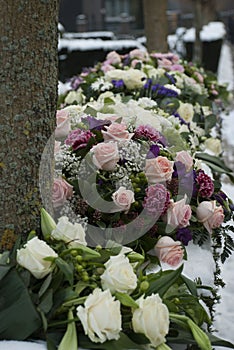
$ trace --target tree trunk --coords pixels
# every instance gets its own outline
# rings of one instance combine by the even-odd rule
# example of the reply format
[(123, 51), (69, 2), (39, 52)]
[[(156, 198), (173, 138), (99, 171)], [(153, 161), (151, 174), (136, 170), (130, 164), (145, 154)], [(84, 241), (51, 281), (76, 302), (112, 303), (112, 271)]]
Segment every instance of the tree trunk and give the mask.
[[(0, 0), (1, 15), (0, 20), (0, 126), (1, 133), (0, 142), (0, 175), (1, 179), (0, 192), (0, 238), (12, 234), (25, 234), (32, 230), (38, 230), (40, 222), (40, 210), (42, 206), (46, 206), (48, 210), (52, 209), (50, 203), (53, 174), (53, 134), (55, 127), (55, 118), (57, 98), (58, 73), (57, 64), (57, 36), (59, 0)], [(42, 165), (41, 158), (46, 145), (46, 155), (44, 152), (44, 160)], [(43, 171), (46, 176), (41, 176)], [(40, 186), (43, 194), (40, 193)]]
[(143, 0), (144, 16), (144, 26), (146, 38), (147, 39), (146, 44), (148, 51), (150, 52), (154, 51), (159, 52), (167, 52), (168, 50), (167, 38), (168, 34), (168, 30), (167, 7), (167, 0)]
[(203, 63), (202, 62), (202, 43), (200, 39), (200, 32), (202, 29), (202, 1), (204, 0), (195, 0), (194, 18), (195, 24), (194, 22), (195, 30), (195, 38), (193, 54), (193, 61), (199, 64)]

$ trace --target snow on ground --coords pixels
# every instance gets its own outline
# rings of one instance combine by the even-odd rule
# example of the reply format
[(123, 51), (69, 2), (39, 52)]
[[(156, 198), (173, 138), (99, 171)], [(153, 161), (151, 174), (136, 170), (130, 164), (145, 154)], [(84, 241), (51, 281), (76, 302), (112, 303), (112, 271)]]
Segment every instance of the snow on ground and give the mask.
[[(234, 253), (225, 263), (222, 267), (222, 278), (226, 284), (225, 288), (220, 290), (221, 299), (221, 303), (216, 306), (216, 315), (215, 328), (218, 330), (217, 335), (234, 343), (233, 321), (234, 319), (234, 305), (233, 301), (234, 287), (233, 271), (234, 267)], [(233, 91), (234, 85), (234, 70), (230, 47), (225, 43), (222, 49), (218, 72), (219, 81), (229, 83), (229, 88)], [(223, 116), (223, 129), (222, 134), (227, 153), (234, 156), (234, 110), (227, 116)], [(44, 343), (9, 341), (0, 341), (0, 350), (46, 350), (46, 346)], [(191, 259), (193, 263), (191, 266), (185, 266), (185, 270), (186, 274), (193, 278), (197, 272), (201, 273), (201, 269), (205, 274), (204, 277), (209, 277), (209, 271), (203, 269), (204, 266), (208, 266), (203, 261), (208, 259), (204, 256), (203, 260), (199, 259), (191, 248), (189, 254), (195, 258)], [(224, 177), (223, 184), (223, 190), (234, 200), (234, 185), (231, 185)], [(216, 347), (217, 350), (228, 350), (228, 348), (222, 347)], [(209, 265), (211, 269), (213, 267)]]

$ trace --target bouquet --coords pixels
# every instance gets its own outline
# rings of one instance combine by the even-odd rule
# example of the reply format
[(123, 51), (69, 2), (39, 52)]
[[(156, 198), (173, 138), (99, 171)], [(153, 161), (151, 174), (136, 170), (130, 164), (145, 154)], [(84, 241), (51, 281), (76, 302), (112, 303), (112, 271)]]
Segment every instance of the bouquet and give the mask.
[(140, 254), (128, 247), (112, 243), (104, 249), (99, 245), (92, 249), (87, 246), (84, 230), (80, 224), (72, 224), (66, 216), (60, 217), (57, 224), (43, 208), (41, 214), (42, 239), (38, 237), (35, 231), (31, 231), (26, 242), (17, 241), (12, 249), (4, 251), (0, 259), (1, 298), (0, 319), (0, 339), (41, 339), (46, 340), (48, 349), (76, 350), (80, 347), (88, 349), (147, 349), (168, 350), (174, 343), (187, 344), (196, 344), (203, 350), (212, 349), (212, 344), (234, 348), (232, 344), (216, 337), (210, 332), (211, 320), (206, 310), (201, 304), (196, 283), (182, 275), (183, 265), (177, 269), (164, 271), (160, 269), (153, 273), (148, 270), (148, 260), (144, 253)]

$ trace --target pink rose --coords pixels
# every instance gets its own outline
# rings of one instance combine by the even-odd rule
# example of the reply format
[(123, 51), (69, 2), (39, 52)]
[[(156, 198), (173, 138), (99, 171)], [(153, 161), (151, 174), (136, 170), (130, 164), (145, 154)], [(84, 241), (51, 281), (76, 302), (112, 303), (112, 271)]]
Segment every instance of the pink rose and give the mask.
[(193, 164), (193, 159), (189, 154), (188, 152), (183, 150), (184, 151), (177, 152), (177, 154), (175, 160), (178, 161), (179, 161), (185, 165), (186, 169), (186, 171), (188, 171), (192, 168)]
[(129, 133), (125, 124), (121, 123), (117, 123), (113, 122), (110, 126), (105, 126), (106, 130), (102, 130), (103, 138), (104, 136), (104, 141), (116, 141), (121, 142), (130, 140), (133, 137), (134, 133)]
[(198, 221), (201, 222), (210, 234), (212, 233), (212, 229), (220, 227), (224, 220), (224, 214), (223, 209), (221, 206), (217, 206), (215, 200), (213, 201), (204, 201), (199, 204), (196, 211)]
[(108, 53), (106, 57), (106, 61), (110, 64), (114, 65), (122, 63), (121, 62), (121, 57), (116, 51), (112, 51)]
[(148, 53), (145, 51), (139, 49), (135, 49), (131, 51), (130, 50), (129, 55), (132, 60), (133, 58), (136, 59), (143, 61), (149, 61), (150, 58)]
[(67, 111), (63, 110), (58, 110), (56, 116), (56, 122), (57, 126), (55, 130), (55, 138), (62, 138), (66, 137), (69, 133), (71, 129), (69, 114)]
[(185, 194), (184, 198), (179, 201), (175, 202), (172, 200), (170, 203), (165, 216), (164, 219), (167, 223), (169, 225), (175, 228), (177, 227), (181, 228), (185, 227), (189, 225), (189, 221), (192, 213), (190, 205), (186, 204), (186, 198), (187, 196)]
[(91, 149), (93, 153), (93, 162), (98, 168), (103, 170), (112, 171), (115, 167), (117, 163), (119, 160), (119, 154), (118, 147), (116, 142), (103, 142), (98, 144)]
[(127, 190), (125, 187), (121, 186), (117, 191), (113, 193), (112, 198), (114, 202), (119, 209), (119, 210), (117, 209), (116, 211), (125, 211), (125, 213), (127, 213), (131, 206), (131, 205), (135, 200), (134, 196), (134, 192), (130, 190)]
[(171, 237), (167, 236), (163, 236), (165, 237), (160, 238), (155, 246), (155, 250), (156, 254), (160, 261), (168, 264), (171, 266), (175, 267), (180, 264), (183, 259), (184, 252), (181, 245), (181, 242), (177, 241), (174, 241)]
[(158, 156), (158, 157), (150, 159), (146, 159), (145, 172), (145, 174), (149, 183), (154, 184), (161, 182), (170, 180), (172, 176), (173, 170), (173, 166), (174, 162), (173, 161), (169, 161), (166, 157), (160, 156)]
[(60, 207), (61, 206), (65, 203), (67, 199), (71, 198), (73, 194), (73, 187), (62, 178), (56, 178), (58, 179), (54, 179), (54, 181), (52, 193), (52, 199), (53, 207), (56, 208)]

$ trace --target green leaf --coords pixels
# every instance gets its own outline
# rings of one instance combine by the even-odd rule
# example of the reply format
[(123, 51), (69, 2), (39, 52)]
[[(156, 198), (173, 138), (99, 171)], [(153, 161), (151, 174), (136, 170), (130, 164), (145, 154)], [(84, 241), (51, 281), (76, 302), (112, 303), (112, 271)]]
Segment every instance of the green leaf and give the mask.
[(73, 319), (73, 314), (71, 310), (69, 310), (68, 317), (68, 323), (66, 332), (62, 339), (61, 343), (59, 345), (58, 350), (77, 350), (78, 348), (78, 343), (77, 339), (76, 326), (74, 321), (72, 321)]
[(44, 313), (48, 313), (51, 309), (53, 305), (53, 290), (51, 289), (47, 291), (44, 295), (39, 305), (39, 307)]
[(120, 301), (122, 305), (134, 308), (138, 308), (139, 306), (135, 301), (130, 295), (118, 292), (115, 292), (115, 297)]
[(101, 344), (91, 342), (87, 337), (79, 335), (79, 342), (81, 347), (87, 349), (91, 349), (112, 350), (131, 350), (135, 349), (140, 350), (146, 349), (145, 345), (140, 345), (131, 340), (127, 335), (121, 332), (120, 335), (120, 339), (116, 340), (107, 341)]
[(66, 278), (70, 284), (71, 285), (73, 285), (73, 270), (72, 266), (67, 263), (62, 259), (59, 257), (55, 259), (55, 262), (58, 267), (64, 274)]
[(52, 274), (49, 274), (44, 281), (38, 293), (39, 298), (41, 298), (44, 293), (45, 293), (49, 286), (51, 282), (52, 278)]
[(193, 296), (197, 296), (197, 290), (196, 283), (191, 280), (185, 276), (183, 275), (181, 275), (181, 277), (183, 281), (186, 285)]
[(40, 316), (35, 307), (30, 297), (28, 290), (24, 284), (18, 273), (14, 268), (5, 275), (0, 284), (0, 293), (1, 297), (0, 310), (0, 339), (23, 340), (32, 335), (41, 325), (41, 320)]
[(11, 265), (0, 265), (0, 281), (3, 279), (12, 267)]
[(153, 293), (157, 293), (162, 297), (166, 292), (178, 279), (181, 275), (183, 269), (183, 265), (181, 265), (178, 269), (174, 270), (170, 270), (161, 272), (161, 276), (153, 274), (152, 276), (148, 278), (148, 282), (150, 283), (150, 286), (146, 292), (146, 295), (150, 295)]

